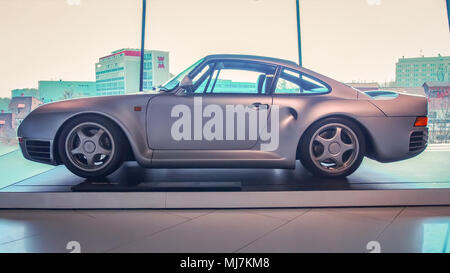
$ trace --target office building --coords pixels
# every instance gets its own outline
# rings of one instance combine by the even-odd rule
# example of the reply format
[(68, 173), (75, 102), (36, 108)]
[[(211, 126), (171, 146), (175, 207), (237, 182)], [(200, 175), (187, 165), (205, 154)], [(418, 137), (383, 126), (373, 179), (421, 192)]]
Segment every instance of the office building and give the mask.
[[(139, 92), (140, 69), (140, 49), (121, 49), (112, 52), (110, 55), (100, 58), (95, 67), (96, 75), (96, 84), (97, 95), (114, 95)], [(143, 90), (152, 90), (152, 88), (164, 83), (170, 78), (169, 67), (169, 53), (164, 51), (145, 50), (144, 55), (144, 63), (143, 86)]]
[(440, 54), (436, 57), (402, 58), (396, 63), (396, 85), (403, 87), (420, 87), (426, 82), (432, 82), (436, 81), (441, 82), (450, 81), (450, 56), (441, 56)]

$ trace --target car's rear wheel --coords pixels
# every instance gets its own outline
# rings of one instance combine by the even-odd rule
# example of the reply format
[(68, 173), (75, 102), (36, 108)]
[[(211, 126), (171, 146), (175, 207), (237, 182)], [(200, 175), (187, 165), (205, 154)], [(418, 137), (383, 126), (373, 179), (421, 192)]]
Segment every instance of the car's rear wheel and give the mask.
[(109, 175), (120, 167), (124, 160), (124, 154), (123, 143), (125, 143), (123, 134), (116, 124), (101, 116), (89, 115), (78, 117), (68, 122), (63, 128), (59, 139), (58, 146), (59, 155), (62, 162), (70, 171), (79, 176), (87, 178), (102, 177)]
[(300, 159), (303, 165), (314, 175), (326, 177), (344, 177), (350, 175), (360, 166), (365, 154), (365, 142), (364, 135), (359, 127), (352, 121), (342, 118), (327, 118), (313, 124), (305, 133), (300, 144)]

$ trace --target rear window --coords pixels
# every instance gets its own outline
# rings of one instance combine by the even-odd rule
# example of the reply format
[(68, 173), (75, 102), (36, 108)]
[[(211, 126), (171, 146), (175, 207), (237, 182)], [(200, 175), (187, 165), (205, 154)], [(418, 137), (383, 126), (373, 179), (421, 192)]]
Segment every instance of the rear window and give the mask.
[(281, 73), (274, 93), (277, 94), (321, 94), (328, 93), (330, 90), (325, 84), (309, 76), (302, 73), (284, 68)]

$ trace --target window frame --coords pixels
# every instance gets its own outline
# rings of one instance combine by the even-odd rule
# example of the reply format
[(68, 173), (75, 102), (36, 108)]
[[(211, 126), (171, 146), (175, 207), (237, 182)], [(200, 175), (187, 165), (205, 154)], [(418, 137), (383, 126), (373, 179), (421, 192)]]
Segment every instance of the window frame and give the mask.
[[(317, 96), (331, 94), (332, 90), (331, 86), (322, 80), (296, 69), (291, 68), (284, 66), (279, 66), (277, 71), (273, 85), (271, 89), (271, 95), (274, 96)], [(303, 92), (295, 93), (276, 93), (276, 87), (278, 84), (279, 79), (280, 81), (282, 70), (287, 70), (296, 73), (300, 74), (301, 76), (305, 76), (325, 86), (328, 90), (327, 92), (313, 93), (301, 93)]]
[[(206, 92), (208, 90), (206, 89), (201, 92), (195, 92), (200, 86), (203, 82), (197, 85), (197, 83), (195, 84), (194, 91), (189, 92), (187, 95), (206, 96), (222, 96), (220, 95), (228, 96), (232, 95), (241, 96), (271, 96), (274, 90), (275, 84), (277, 78), (277, 74), (279, 70), (279, 65), (265, 62), (261, 61), (248, 60), (236, 59), (229, 59), (225, 58), (223, 59), (215, 59), (206, 61), (194, 69), (189, 75), (190, 78), (195, 77), (207, 66), (211, 64), (215, 67), (216, 63), (221, 62), (235, 62), (250, 63), (254, 64), (263, 65), (274, 68), (273, 80), (267, 92), (259, 94), (260, 93), (246, 93), (220, 92), (222, 93)], [(213, 67), (212, 74), (216, 71)], [(241, 69), (244, 71), (253, 71), (251, 70), (247, 70)], [(210, 79), (213, 81), (213, 78)], [(208, 78), (204, 79), (207, 80)]]

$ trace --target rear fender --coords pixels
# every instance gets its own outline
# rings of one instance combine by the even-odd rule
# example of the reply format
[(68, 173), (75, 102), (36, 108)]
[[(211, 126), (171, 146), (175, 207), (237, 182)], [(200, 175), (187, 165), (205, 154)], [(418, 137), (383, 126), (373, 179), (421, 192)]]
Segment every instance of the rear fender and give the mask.
[(367, 100), (381, 110), (386, 116), (391, 117), (408, 117), (427, 116), (428, 112), (427, 101), (426, 97), (422, 96), (405, 94), (398, 94), (397, 98), (387, 99), (373, 99)]

